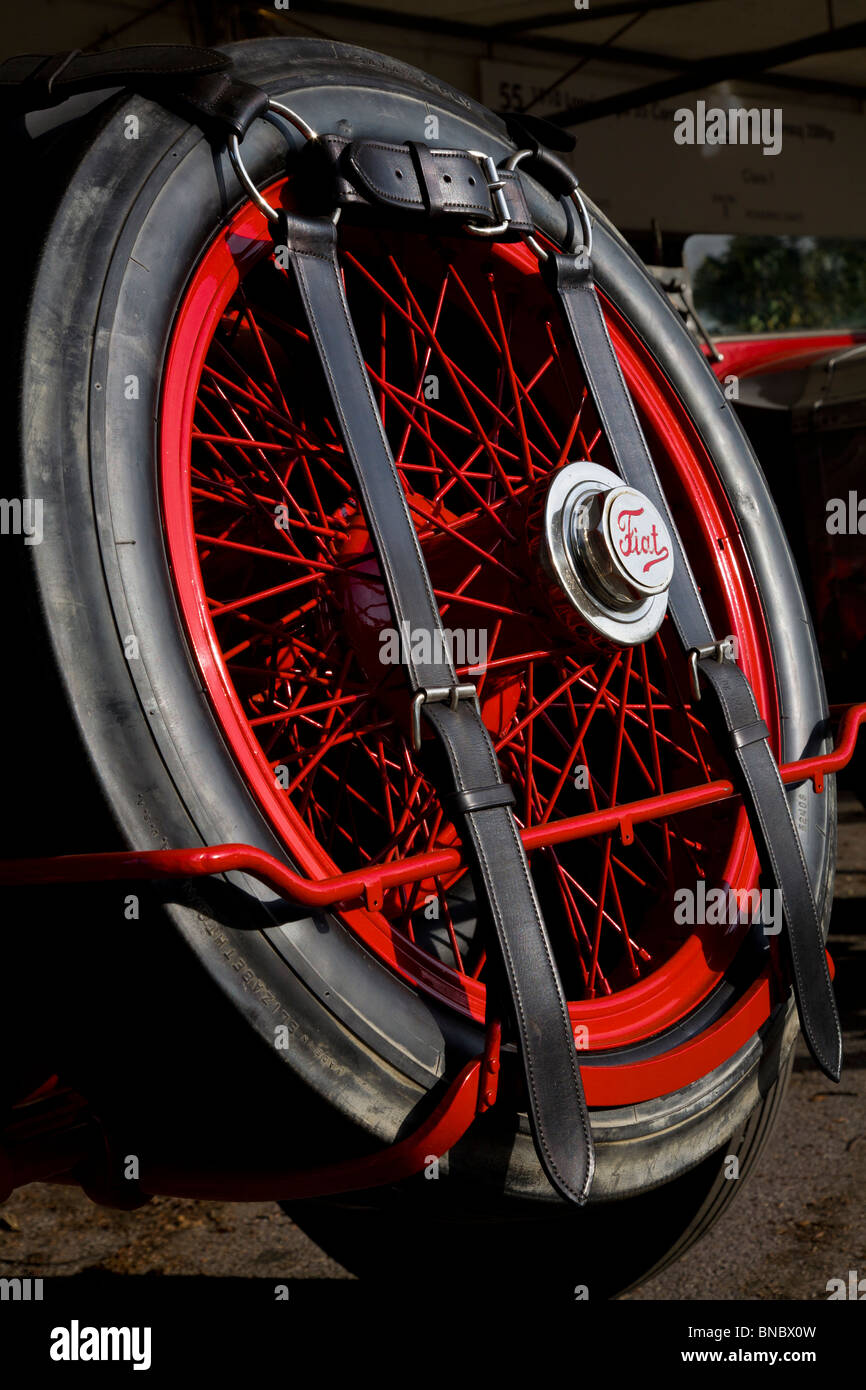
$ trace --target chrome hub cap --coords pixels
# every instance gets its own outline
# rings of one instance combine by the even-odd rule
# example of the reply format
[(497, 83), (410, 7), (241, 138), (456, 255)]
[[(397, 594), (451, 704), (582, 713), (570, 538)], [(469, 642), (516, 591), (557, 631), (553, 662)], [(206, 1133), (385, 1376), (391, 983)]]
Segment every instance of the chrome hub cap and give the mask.
[(618, 644), (631, 646), (646, 642), (659, 628), (666, 612), (668, 591), (673, 573), (673, 547), (668, 529), (658, 509), (640, 492), (623, 484), (621, 479), (609, 470), (587, 461), (562, 466), (554, 475), (545, 499), (542, 532), (541, 561), (550, 578), (559, 586), (571, 604), (596, 633)]

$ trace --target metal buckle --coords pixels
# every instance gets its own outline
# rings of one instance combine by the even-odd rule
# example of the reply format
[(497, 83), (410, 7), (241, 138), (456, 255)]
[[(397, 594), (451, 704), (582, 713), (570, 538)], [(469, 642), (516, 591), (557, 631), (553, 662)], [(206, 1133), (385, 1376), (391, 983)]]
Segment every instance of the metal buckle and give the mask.
[(463, 699), (474, 699), (477, 707), (477, 689), (474, 683), (464, 683), (449, 687), (420, 688), (412, 697), (411, 714), (411, 742), (414, 752), (421, 752), (421, 728), (420, 719), (422, 706), (427, 703), (440, 703), (448, 701), (451, 709), (456, 711), (459, 702)]
[(465, 229), (475, 235), (489, 237), (501, 235), (508, 230), (511, 220), (508, 204), (503, 191), (504, 185), (493, 157), (487, 153), (475, 150), (468, 150), (467, 153), (481, 162), (493, 204), (501, 220), (498, 225), (488, 227), (469, 222), (465, 223)]
[(735, 636), (732, 634), (704, 646), (693, 648), (688, 652), (691, 690), (696, 702), (701, 700), (697, 663), (699, 659), (712, 658), (721, 665), (726, 658), (733, 659)]

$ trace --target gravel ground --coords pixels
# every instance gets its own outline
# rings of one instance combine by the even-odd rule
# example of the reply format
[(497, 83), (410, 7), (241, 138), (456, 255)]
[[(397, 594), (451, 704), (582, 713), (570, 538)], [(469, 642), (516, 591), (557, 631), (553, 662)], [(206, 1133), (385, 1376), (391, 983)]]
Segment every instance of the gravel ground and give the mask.
[(847, 1277), (849, 1269), (866, 1272), (866, 1212), (863, 1195), (866, 1184), (866, 820), (859, 802), (849, 796), (840, 798), (838, 863), (829, 947), (836, 966), (836, 992), (844, 1033), (844, 1066), (840, 1085), (830, 1083), (814, 1065), (802, 1041), (798, 1040), (794, 1072), (777, 1126), (759, 1165), (736, 1202), (709, 1235), (675, 1265), (627, 1296), (630, 1300), (673, 1299), (827, 1299), (827, 1280)]
[[(800, 1044), (792, 1082), (780, 1122), (759, 1167), (738, 1200), (709, 1236), (676, 1265), (626, 1297), (630, 1300), (827, 1300), (827, 1280), (866, 1270), (866, 1221), (862, 1196), (866, 1185), (866, 867), (866, 818), (852, 797), (840, 804), (840, 851), (830, 949), (837, 965), (837, 991), (845, 1033), (845, 1068), (839, 1088), (823, 1079)], [(324, 1254), (271, 1203), (231, 1205), (160, 1197), (134, 1212), (119, 1212), (95, 1206), (76, 1188), (34, 1183), (16, 1192), (0, 1210), (0, 1273), (4, 1276), (137, 1275), (242, 1277), (300, 1281), (348, 1280), (352, 1277)]]

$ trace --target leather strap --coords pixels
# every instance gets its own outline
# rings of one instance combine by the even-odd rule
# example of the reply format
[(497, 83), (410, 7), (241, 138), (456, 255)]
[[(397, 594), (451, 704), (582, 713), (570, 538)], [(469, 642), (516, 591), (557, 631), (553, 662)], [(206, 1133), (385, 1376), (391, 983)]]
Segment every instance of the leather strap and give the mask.
[(231, 58), (217, 50), (192, 46), (155, 44), (138, 46), (101, 53), (28, 54), (12, 57), (0, 64), (0, 108), (6, 114), (17, 114), (54, 106), (75, 94), (115, 87), (129, 87), (155, 99), (199, 125), (210, 137), (224, 139), (231, 133), (241, 138), (252, 121), (267, 108), (267, 94), (255, 86), (235, 80), (230, 74)]
[[(701, 655), (696, 666), (713, 691), (728, 737), (752, 830), (765, 872), (781, 893), (800, 1021), (810, 1052), (825, 1074), (838, 1081), (841, 1068), (841, 1030), (810, 880), (786, 794), (748, 678), (734, 661)], [(550, 253), (544, 271), (558, 298), (586, 377), (589, 389), (617, 467), (625, 482), (644, 493), (663, 515), (674, 545), (675, 564), (669, 595), (669, 612), (685, 651), (714, 646), (716, 642), (701, 596), (667, 503), (608, 333), (587, 257)]]
[[(446, 794), (456, 795), (456, 820), (475, 885), (480, 911), (489, 918), (515, 1018), (528, 1096), (528, 1111), (539, 1159), (553, 1187), (565, 1198), (581, 1205), (589, 1193), (594, 1164), (591, 1133), (567, 1008), (515, 821), (504, 801), (509, 791), (502, 784), (497, 757), (475, 701), (462, 700), (454, 706), (426, 701), (421, 708), (427, 724), (436, 736), (430, 774)], [(346, 452), (352, 467), (395, 624), (441, 636), (430, 648), (446, 654), (440, 662), (415, 660), (409, 643), (403, 644), (406, 673), (411, 691), (455, 686), (456, 680), (433, 591), (404, 492), (381, 423), (348, 308), (336, 254), (336, 228), (331, 221), (283, 215), (275, 230), (276, 244), (288, 247), (287, 269), (298, 288), (314, 345), (323, 369)]]
[[(472, 222), (486, 226), (500, 225), (502, 218), (491, 197), (484, 165), (466, 150), (435, 148), (414, 140), (402, 144), (366, 139), (353, 141), (334, 135), (321, 135), (316, 141), (309, 141), (294, 159), (293, 170), (303, 207), (310, 212), (330, 213), (335, 207), (379, 208), (393, 218), (394, 213), (421, 214), (433, 221)], [(510, 219), (506, 239), (515, 239), (532, 230), (533, 225), (518, 171), (498, 171)]]

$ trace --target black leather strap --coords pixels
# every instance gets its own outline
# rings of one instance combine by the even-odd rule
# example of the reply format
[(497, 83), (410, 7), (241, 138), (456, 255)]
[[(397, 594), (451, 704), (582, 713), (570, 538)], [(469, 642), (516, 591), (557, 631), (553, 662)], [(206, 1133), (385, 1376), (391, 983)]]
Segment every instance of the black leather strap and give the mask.
[[(528, 1110), (539, 1159), (551, 1183), (562, 1196), (579, 1204), (588, 1196), (594, 1165), (591, 1133), (566, 1005), (516, 824), (507, 805), (495, 751), (474, 700), (456, 704), (425, 702), (421, 710), (434, 735), (438, 759), (431, 760), (431, 772), (446, 794), (457, 794), (456, 820), (476, 889), (480, 911), (488, 916), (513, 1007), (528, 1095)], [(275, 233), (276, 244), (288, 247), (287, 269), (298, 287), (313, 341), (324, 372), (346, 452), (352, 466), (395, 624), (442, 635), (430, 648), (447, 653), (439, 612), (404, 492), (381, 423), (351, 319), (336, 255), (336, 229), (331, 221), (283, 215)], [(410, 690), (453, 687), (457, 680), (449, 657), (437, 662), (420, 661), (409, 651), (403, 651)]]
[[(401, 144), (368, 139), (352, 141), (333, 135), (323, 135), (303, 148), (292, 167), (303, 208), (312, 212), (331, 212), (336, 206), (384, 209), (392, 219), (395, 213), (421, 214), (432, 219), (462, 224), (469, 220), (483, 226), (500, 225), (502, 218), (492, 199), (483, 163), (465, 150), (435, 148), (414, 140)], [(509, 216), (508, 239), (515, 239), (532, 230), (532, 222), (518, 171), (498, 171)]]
[[(838, 1081), (841, 1068), (841, 1030), (810, 880), (784, 788), (747, 677), (735, 662), (703, 655), (696, 664), (715, 696), (729, 740), (750, 823), (766, 874), (781, 892), (796, 996), (803, 1033), (813, 1057), (826, 1075)], [(715, 645), (715, 638), (694, 577), (664, 495), (606, 328), (601, 306), (587, 258), (551, 253), (545, 265), (546, 275), (559, 300), (616, 466), (626, 482), (644, 493), (664, 516), (674, 544), (675, 566), (668, 599), (671, 617), (685, 651)]]
[(555, 125), (546, 119), (527, 112), (505, 112), (500, 114), (510, 137), (519, 148), (528, 148), (544, 154), (554, 151), (569, 153), (573, 151), (576, 145), (576, 137), (562, 127)]
[(0, 64), (0, 111), (13, 115), (56, 105), (75, 94), (114, 87), (129, 87), (155, 99), (199, 125), (210, 137), (224, 139), (233, 132), (241, 139), (252, 120), (267, 108), (267, 94), (250, 84), (237, 81), (230, 75), (231, 59), (217, 50), (192, 46), (155, 44), (138, 46), (101, 53), (28, 54), (12, 57)]
[(52, 95), (55, 84), (72, 62), (80, 54), (81, 50), (72, 50), (50, 56), (41, 63), (27, 81), (33, 91), (39, 94), (45, 105), (49, 105), (52, 100)]

